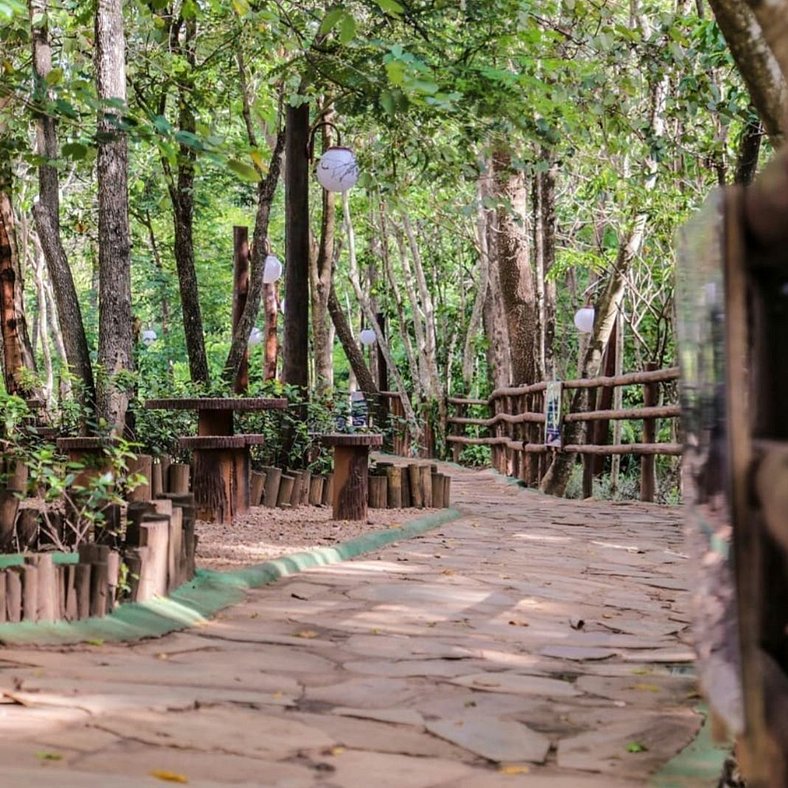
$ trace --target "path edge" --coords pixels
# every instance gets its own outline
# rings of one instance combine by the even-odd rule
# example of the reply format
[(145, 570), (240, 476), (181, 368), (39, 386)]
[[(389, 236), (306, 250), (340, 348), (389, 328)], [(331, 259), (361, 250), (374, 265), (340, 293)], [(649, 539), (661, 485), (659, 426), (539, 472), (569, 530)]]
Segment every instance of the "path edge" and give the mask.
[(0, 644), (8, 646), (30, 645), (41, 646), (60, 646), (81, 644), (100, 645), (106, 642), (122, 642), (157, 637), (176, 631), (204, 626), (214, 614), (243, 600), (248, 590), (264, 586), (311, 568), (339, 563), (378, 550), (395, 542), (413, 538), (462, 517), (460, 510), (449, 508), (379, 531), (371, 532), (331, 547), (317, 547), (237, 570), (223, 571), (199, 569), (193, 579), (174, 590), (169, 596), (142, 603), (128, 603), (121, 605), (109, 615), (72, 622), (28, 622), (0, 624)]

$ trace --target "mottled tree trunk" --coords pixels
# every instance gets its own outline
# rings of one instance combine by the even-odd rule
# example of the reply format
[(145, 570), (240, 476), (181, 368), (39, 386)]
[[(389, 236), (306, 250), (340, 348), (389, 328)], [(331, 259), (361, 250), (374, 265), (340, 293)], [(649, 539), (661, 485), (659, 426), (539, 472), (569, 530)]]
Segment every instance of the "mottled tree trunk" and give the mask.
[(350, 324), (338, 299), (333, 283), (331, 283), (327, 307), (338, 337), (343, 348), (359, 387), (366, 394), (371, 395), (376, 394), (378, 390), (374, 379), (364, 359), (363, 354)]
[[(773, 11), (762, 2), (763, 9), (753, 12), (746, 3), (736, 0), (708, 0), (718, 25), (726, 41), (738, 69), (775, 149), (781, 144), (785, 134), (786, 88), (784, 62), (779, 60), (767, 43), (772, 38), (766, 36), (759, 25)], [(781, 0), (772, 5), (782, 9), (776, 13), (785, 13), (786, 3)], [(777, 28), (771, 34), (780, 33)]]
[(284, 382), (308, 389), (309, 309), (309, 178), (308, 145), (310, 132), (309, 119), (309, 104), (305, 103), (297, 107), (288, 106), (286, 120), (285, 229), (286, 249), (286, 265), (285, 297), (287, 306), (284, 322), (284, 355), (283, 376)]
[(330, 316), (328, 310), (328, 302), (333, 274), (334, 262), (335, 198), (333, 193), (323, 190), (322, 201), (321, 232), (316, 254), (310, 255), (310, 271), (313, 347), (315, 366), (315, 385), (319, 393), (331, 390), (333, 383), (333, 340)]
[[(81, 383), (80, 395), (84, 404), (91, 410), (95, 404), (95, 390), (89, 350), (76, 289), (61, 238), (59, 220), (59, 179), (56, 167), (49, 163), (58, 159), (57, 131), (55, 118), (43, 112), (36, 113), (36, 150), (42, 161), (38, 168), (39, 200), (34, 204), (33, 211), (38, 237), (48, 269), (57, 316), (57, 322), (61, 329), (65, 356), (69, 370)], [(52, 60), (47, 21), (47, 3), (43, 0), (30, 0), (29, 8), (31, 20), (36, 19), (36, 24), (31, 24), (34, 92), (35, 101), (43, 103), (47, 98), (47, 86), (46, 79), (52, 68)]]
[(545, 168), (534, 175), (533, 186), (534, 234), (534, 249), (537, 274), (537, 291), (539, 295), (540, 352), (543, 375), (548, 379), (552, 379), (556, 376), (554, 354), (556, 297), (555, 281), (550, 278), (549, 274), (555, 260), (555, 238), (556, 226), (555, 203), (555, 186), (556, 168), (551, 152), (543, 149), (541, 155)]
[(121, 0), (98, 0), (96, 11), (96, 81), (99, 100), (97, 170), (98, 194), (99, 284), (99, 337), (98, 360), (108, 378), (103, 383), (99, 392), (99, 414), (114, 432), (121, 432), (124, 427), (129, 397), (125, 384), (116, 384), (115, 376), (133, 369), (129, 220), (127, 184), (128, 172), (127, 139), (118, 127), (120, 112), (109, 101), (126, 102), (125, 63), (125, 46)]
[(496, 211), (496, 252), (501, 289), (509, 337), (513, 376), (512, 383), (516, 385), (530, 384), (541, 378), (539, 366), (539, 338), (540, 332), (534, 272), (529, 257), (525, 204), (526, 200), (526, 180), (523, 173), (512, 168), (510, 152), (499, 149), (493, 155), (493, 168), (495, 196), (499, 206)]
[(20, 308), (22, 285), (15, 235), (14, 218), (10, 194), (4, 179), (0, 175), (0, 334), (2, 338), (3, 360), (3, 373), (6, 390), (11, 394), (25, 395), (29, 392), (23, 379), (23, 369), (34, 371), (32, 353), (27, 335), (24, 311)]
[[(174, 254), (177, 270), (186, 348), (192, 382), (207, 383), (210, 377), (205, 346), (197, 277), (195, 265), (193, 231), (194, 211), (195, 151), (187, 145), (180, 145), (177, 172), (174, 177), (170, 172), (169, 163), (163, 160), (165, 171), (170, 175), (168, 185), (173, 209), (174, 237)], [(192, 80), (190, 74), (181, 74), (178, 83), (179, 116), (178, 120), (179, 130), (194, 135), (196, 124), (191, 105)], [(197, 27), (194, 18), (184, 21), (182, 40), (176, 40), (176, 49), (193, 70), (196, 64), (195, 53)]]

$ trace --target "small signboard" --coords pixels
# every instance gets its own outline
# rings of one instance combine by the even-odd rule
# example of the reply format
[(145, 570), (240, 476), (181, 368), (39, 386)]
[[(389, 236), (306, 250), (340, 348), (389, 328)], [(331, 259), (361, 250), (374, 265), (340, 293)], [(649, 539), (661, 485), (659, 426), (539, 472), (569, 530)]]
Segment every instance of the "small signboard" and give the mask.
[(545, 393), (545, 445), (549, 447), (561, 448), (562, 443), (561, 434), (562, 406), (562, 381), (549, 381)]

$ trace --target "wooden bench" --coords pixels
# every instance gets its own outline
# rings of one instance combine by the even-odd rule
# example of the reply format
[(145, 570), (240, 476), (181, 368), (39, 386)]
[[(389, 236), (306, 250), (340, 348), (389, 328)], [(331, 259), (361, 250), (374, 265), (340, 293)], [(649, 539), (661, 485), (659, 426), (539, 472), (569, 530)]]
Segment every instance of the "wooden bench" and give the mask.
[(334, 461), (333, 492), (333, 518), (339, 520), (364, 520), (367, 516), (368, 494), (368, 461), (370, 448), (378, 448), (382, 446), (382, 435), (369, 433), (342, 434), (334, 433), (320, 436), (320, 440), (323, 444), (333, 447)]

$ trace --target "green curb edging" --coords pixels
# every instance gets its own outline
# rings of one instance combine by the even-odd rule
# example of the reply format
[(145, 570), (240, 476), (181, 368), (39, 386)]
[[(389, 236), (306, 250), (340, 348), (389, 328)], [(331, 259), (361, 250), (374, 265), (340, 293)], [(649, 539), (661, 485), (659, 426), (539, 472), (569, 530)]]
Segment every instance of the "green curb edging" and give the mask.
[(704, 721), (695, 739), (656, 773), (649, 782), (650, 788), (705, 788), (716, 784), (720, 777), (724, 762), (730, 751), (730, 746), (714, 742), (711, 737), (708, 708), (701, 706), (695, 710), (704, 715)]
[(143, 603), (129, 603), (121, 605), (108, 616), (69, 622), (0, 624), (0, 643), (7, 645), (66, 645), (126, 641), (158, 636), (201, 624), (220, 610), (242, 601), (247, 590), (270, 584), (278, 579), (310, 568), (337, 563), (377, 550), (394, 542), (415, 537), (462, 516), (457, 509), (446, 509), (433, 514), (413, 520), (401, 526), (363, 535), (333, 547), (315, 548), (235, 571), (198, 570), (193, 580), (177, 588), (170, 596)]

